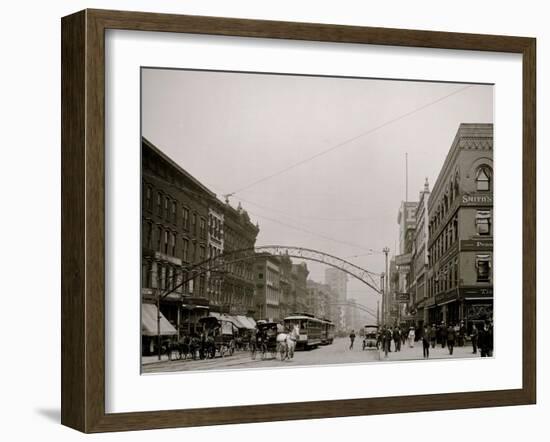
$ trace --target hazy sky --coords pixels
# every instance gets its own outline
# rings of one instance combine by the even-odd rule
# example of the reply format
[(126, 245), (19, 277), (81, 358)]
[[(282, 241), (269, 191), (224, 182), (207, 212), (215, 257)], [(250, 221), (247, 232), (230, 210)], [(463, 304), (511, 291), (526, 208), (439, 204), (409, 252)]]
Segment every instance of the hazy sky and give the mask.
[[(491, 123), (493, 119), (493, 86), (402, 81), (149, 69), (142, 72), (142, 134), (222, 199), (221, 195), (236, 192), (229, 200), (235, 206), (240, 202), (260, 228), (257, 245), (277, 244), (307, 247), (336, 255), (377, 273), (384, 271), (383, 247), (388, 246), (393, 254), (398, 244), (397, 214), (401, 201), (405, 199), (405, 153), (408, 153), (408, 201), (417, 201), (426, 177), (432, 187), (460, 123)], [(365, 285), (351, 278), (348, 287), (348, 296), (371, 307), (376, 307), (377, 295)], [(324, 283), (324, 265), (307, 262), (313, 279)]]

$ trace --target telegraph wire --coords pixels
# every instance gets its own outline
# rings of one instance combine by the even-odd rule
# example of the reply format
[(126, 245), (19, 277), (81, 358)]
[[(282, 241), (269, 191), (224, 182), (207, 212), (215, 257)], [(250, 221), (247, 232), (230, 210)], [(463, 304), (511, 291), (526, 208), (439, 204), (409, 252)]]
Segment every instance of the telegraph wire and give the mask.
[(286, 223), (279, 220), (261, 215), (248, 211), (248, 213), (260, 218), (276, 223), (289, 228), (300, 231), (334, 242), (343, 244), (349, 246), (364, 250), (371, 251), (375, 249), (367, 248), (356, 244), (337, 239), (318, 233), (314, 232), (302, 227)]
[(429, 107), (439, 103), (444, 100), (463, 91), (472, 87), (474, 85), (467, 85), (435, 100), (398, 116), (368, 130), (345, 140), (331, 147), (290, 165), (278, 171), (250, 183), (230, 193), (226, 194), (226, 196), (233, 196), (256, 185), (289, 171), (326, 154), (358, 139), (371, 134), (387, 126), (410, 116)]

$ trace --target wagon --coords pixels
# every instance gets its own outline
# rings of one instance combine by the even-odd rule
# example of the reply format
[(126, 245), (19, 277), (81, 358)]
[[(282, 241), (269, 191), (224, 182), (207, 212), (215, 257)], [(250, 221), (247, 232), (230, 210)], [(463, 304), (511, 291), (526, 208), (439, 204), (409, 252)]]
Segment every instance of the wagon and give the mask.
[(218, 354), (223, 357), (228, 354), (233, 355), (235, 348), (235, 341), (238, 334), (238, 329), (232, 321), (210, 316), (199, 319), (199, 324), (203, 327), (204, 338), (201, 343), (202, 345), (201, 354), (206, 358), (213, 358)]

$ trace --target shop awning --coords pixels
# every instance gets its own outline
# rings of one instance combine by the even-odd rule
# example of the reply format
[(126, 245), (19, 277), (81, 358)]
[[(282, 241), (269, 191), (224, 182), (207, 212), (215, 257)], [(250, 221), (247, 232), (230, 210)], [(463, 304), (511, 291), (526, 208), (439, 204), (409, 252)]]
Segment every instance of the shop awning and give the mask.
[(254, 329), (255, 327), (255, 323), (253, 319), (245, 316), (243, 315), (237, 315), (236, 318), (243, 324), (243, 328), (250, 329)]
[[(149, 336), (158, 336), (158, 327), (157, 306), (152, 304), (142, 304), (142, 309), (141, 313), (142, 317), (142, 335)], [(160, 335), (173, 335), (178, 334), (176, 330), (165, 317), (161, 311), (160, 316)]]

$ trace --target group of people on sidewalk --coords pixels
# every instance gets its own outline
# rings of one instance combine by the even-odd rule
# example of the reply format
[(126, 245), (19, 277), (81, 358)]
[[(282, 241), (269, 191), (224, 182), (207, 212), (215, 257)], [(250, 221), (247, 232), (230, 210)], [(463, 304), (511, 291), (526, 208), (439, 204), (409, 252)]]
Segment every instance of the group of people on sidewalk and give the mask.
[[(430, 355), (430, 348), (435, 348), (436, 344), (441, 345), (441, 348), (447, 348), (450, 355), (453, 355), (455, 345), (462, 348), (465, 344), (467, 333), (463, 320), (460, 324), (452, 324), (446, 325), (444, 321), (439, 325), (433, 324), (424, 326), (421, 330), (415, 330), (414, 326), (408, 329), (397, 326), (382, 326), (379, 330), (377, 340), (377, 348), (382, 350), (387, 358), (389, 352), (392, 352), (392, 341), (394, 342), (393, 351), (397, 352), (401, 351), (401, 346), (407, 342), (410, 348), (414, 348), (416, 340), (422, 340), (423, 356), (426, 360)], [(477, 354), (479, 348), (480, 357), (491, 357), (493, 352), (493, 325), (491, 320), (485, 320), (481, 329), (478, 329), (474, 323), (469, 335), (472, 346), (472, 353)], [(353, 347), (353, 339), (352, 341), (351, 348)]]

